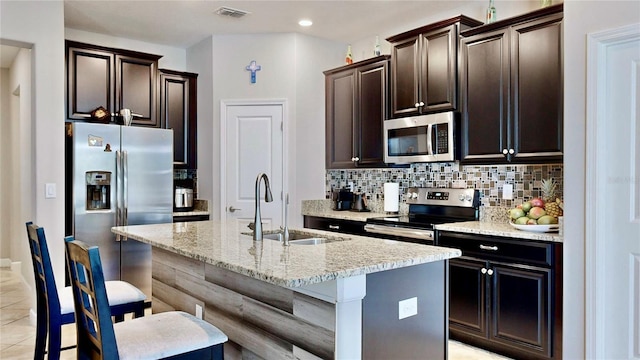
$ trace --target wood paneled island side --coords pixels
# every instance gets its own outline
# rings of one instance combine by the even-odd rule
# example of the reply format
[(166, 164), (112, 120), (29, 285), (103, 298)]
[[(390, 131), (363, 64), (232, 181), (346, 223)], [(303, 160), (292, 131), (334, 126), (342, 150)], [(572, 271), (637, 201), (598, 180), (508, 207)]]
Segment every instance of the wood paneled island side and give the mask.
[(201, 310), (205, 320), (217, 326), (228, 335), (229, 341), (225, 346), (225, 358), (240, 358), (255, 357), (268, 359), (319, 358), (351, 359), (385, 357), (384, 351), (403, 351), (411, 349), (431, 358), (446, 358), (447, 324), (447, 293), (448, 285), (447, 260), (462, 255), (459, 250), (306, 229), (291, 232), (330, 240), (324, 244), (283, 246), (280, 242), (267, 239), (257, 242), (234, 222), (201, 221), (194, 222), (114, 227), (113, 232), (153, 246), (153, 312), (175, 309), (197, 314)]

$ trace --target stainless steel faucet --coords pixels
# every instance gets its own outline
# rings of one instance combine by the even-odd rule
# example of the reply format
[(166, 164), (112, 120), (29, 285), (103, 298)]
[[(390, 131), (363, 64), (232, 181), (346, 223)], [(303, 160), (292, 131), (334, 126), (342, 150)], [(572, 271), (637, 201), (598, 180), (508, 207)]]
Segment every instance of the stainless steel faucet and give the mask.
[(256, 177), (255, 190), (255, 210), (254, 225), (253, 240), (259, 241), (263, 240), (262, 225), (261, 221), (260, 206), (260, 183), (262, 179), (264, 179), (266, 191), (265, 196), (265, 202), (272, 202), (273, 200), (272, 194), (270, 189), (269, 180), (266, 174), (261, 173)]

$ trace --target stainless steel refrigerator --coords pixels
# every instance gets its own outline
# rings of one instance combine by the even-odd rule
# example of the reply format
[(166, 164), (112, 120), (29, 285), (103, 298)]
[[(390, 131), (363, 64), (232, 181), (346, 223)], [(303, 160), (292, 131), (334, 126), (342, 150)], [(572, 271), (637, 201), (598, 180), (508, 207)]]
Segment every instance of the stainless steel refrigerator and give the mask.
[(151, 299), (151, 249), (149, 245), (117, 236), (110, 231), (112, 226), (164, 223), (172, 223), (173, 199), (173, 130), (77, 122), (69, 125), (67, 129), (68, 144), (67, 149), (67, 185), (73, 188), (67, 200), (67, 212), (69, 231), (77, 239), (99, 247), (105, 279), (127, 281), (139, 288)]

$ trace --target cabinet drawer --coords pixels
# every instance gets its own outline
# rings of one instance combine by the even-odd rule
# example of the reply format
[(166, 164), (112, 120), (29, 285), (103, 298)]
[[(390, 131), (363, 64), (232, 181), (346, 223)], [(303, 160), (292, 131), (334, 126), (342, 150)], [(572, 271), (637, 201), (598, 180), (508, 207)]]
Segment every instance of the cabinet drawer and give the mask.
[(551, 267), (554, 263), (553, 244), (512, 238), (498, 238), (490, 236), (445, 232), (438, 231), (436, 235), (436, 245), (457, 248), (461, 250), (463, 256), (480, 258), (488, 260), (501, 261)]
[(309, 216), (304, 216), (304, 227), (306, 228), (329, 231), (344, 233), (348, 234), (363, 235), (366, 233), (364, 229), (364, 222), (337, 219)]

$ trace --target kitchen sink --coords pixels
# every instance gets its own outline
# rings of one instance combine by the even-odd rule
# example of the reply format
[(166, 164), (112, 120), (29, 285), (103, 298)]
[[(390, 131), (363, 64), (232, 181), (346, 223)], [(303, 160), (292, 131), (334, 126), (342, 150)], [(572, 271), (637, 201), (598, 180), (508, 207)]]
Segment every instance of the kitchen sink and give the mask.
[[(332, 238), (328, 238), (314, 237), (313, 235), (309, 234), (294, 232), (290, 232), (289, 237), (289, 244), (294, 245), (315, 245), (328, 243), (337, 241), (341, 241), (343, 239)], [(285, 241), (284, 240), (284, 233), (272, 233), (270, 234), (263, 234), (263, 239), (273, 240), (281, 242)]]

